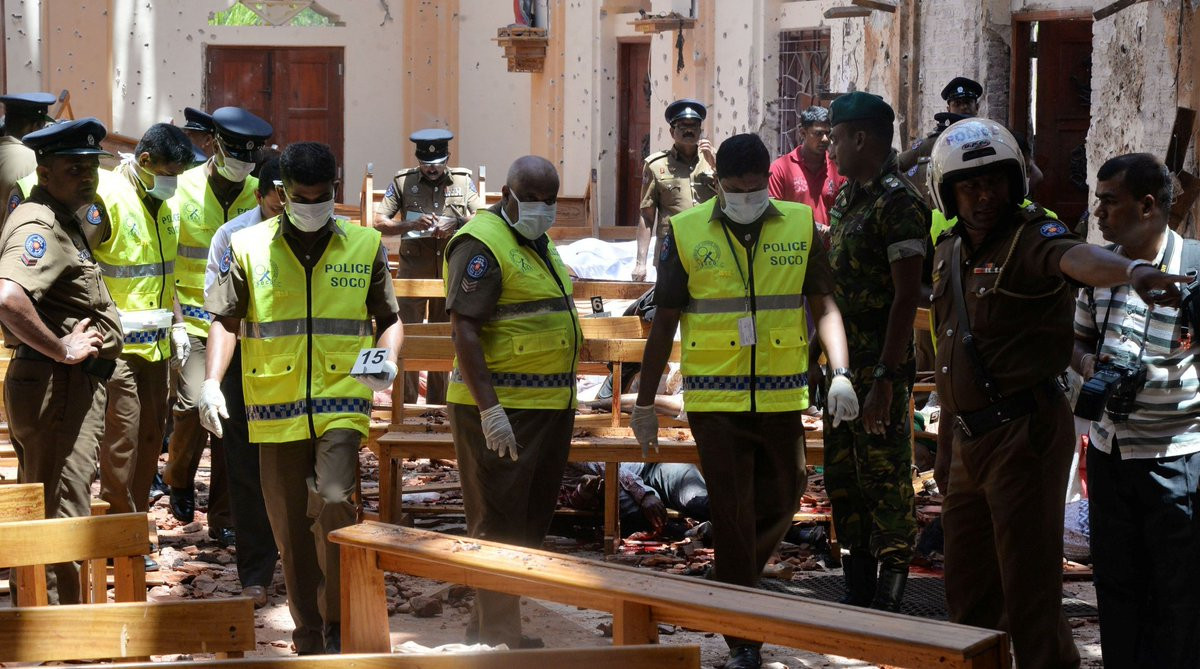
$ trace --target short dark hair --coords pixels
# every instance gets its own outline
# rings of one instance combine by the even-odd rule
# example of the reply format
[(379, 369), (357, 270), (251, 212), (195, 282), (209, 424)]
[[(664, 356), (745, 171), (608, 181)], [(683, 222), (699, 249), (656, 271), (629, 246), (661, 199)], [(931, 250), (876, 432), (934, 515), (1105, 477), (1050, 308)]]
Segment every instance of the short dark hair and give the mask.
[(287, 146), (280, 157), (280, 172), (282, 180), (286, 183), (295, 183), (305, 185), (316, 185), (334, 181), (338, 178), (336, 160), (329, 146), (319, 142), (297, 142)]
[(259, 181), (257, 192), (261, 195), (265, 196), (275, 188), (275, 182), (281, 180), (280, 167), (280, 157), (276, 155), (269, 158), (258, 166), (259, 173), (258, 177)]
[(731, 136), (720, 144), (716, 156), (716, 173), (721, 178), (735, 178), (753, 174), (761, 175), (770, 173), (771, 154), (758, 134), (745, 133)]
[(891, 122), (880, 119), (858, 119), (844, 122), (848, 126), (848, 130), (852, 133), (860, 131), (886, 145), (891, 145), (894, 134), (894, 128)]
[(147, 130), (138, 142), (134, 151), (135, 156), (148, 153), (152, 162), (190, 166), (194, 161), (194, 155), (191, 142), (181, 129), (173, 125), (165, 123), (156, 123)]
[(1097, 171), (1097, 180), (1105, 181), (1122, 176), (1122, 184), (1136, 200), (1151, 194), (1160, 207), (1165, 210), (1170, 209), (1174, 199), (1173, 179), (1168, 168), (1154, 154), (1144, 153), (1133, 153), (1118, 156), (1108, 160)]
[(800, 123), (801, 127), (807, 129), (817, 123), (830, 123), (830, 113), (828, 109), (818, 106), (811, 106), (800, 112)]
[(1025, 134), (1019, 131), (1010, 131), (1016, 142), (1019, 149), (1023, 156), (1028, 159), (1032, 156), (1033, 144)]

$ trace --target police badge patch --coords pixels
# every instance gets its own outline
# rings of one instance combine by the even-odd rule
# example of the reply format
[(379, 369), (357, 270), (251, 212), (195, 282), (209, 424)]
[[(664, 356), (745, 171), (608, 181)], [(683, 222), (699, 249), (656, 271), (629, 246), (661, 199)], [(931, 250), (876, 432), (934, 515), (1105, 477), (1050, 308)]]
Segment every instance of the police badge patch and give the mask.
[(18, 194), (15, 193), (10, 196), (8, 203), (8, 213), (11, 214), (15, 209), (22, 201), (22, 197)]
[(227, 246), (219, 261), (219, 271), (223, 274), (228, 273), (231, 267), (232, 259), (232, 248)]
[(1043, 237), (1050, 238), (1054, 238), (1062, 236), (1068, 233), (1067, 227), (1059, 222), (1046, 222), (1040, 228), (1040, 233)]
[(489, 266), (488, 258), (482, 254), (478, 254), (468, 261), (466, 269), (467, 276), (473, 279), (479, 279), (483, 277)]
[(394, 183), (390, 183), (385, 192), (385, 197), (390, 198), (394, 197), (396, 195), (396, 191)]
[(102, 219), (99, 208), (96, 204), (92, 204), (88, 209), (85, 216), (87, 222), (92, 225), (99, 225)]

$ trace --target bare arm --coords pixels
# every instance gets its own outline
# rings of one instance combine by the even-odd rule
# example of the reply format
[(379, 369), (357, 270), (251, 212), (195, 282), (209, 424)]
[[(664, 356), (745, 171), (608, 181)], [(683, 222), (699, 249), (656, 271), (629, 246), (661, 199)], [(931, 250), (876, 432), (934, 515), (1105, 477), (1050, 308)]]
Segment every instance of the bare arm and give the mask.
[(384, 235), (395, 235), (404, 234), (412, 230), (421, 229), (425, 229), (429, 227), (429, 222), (426, 217), (414, 220), (405, 220), (405, 213), (402, 209), (393, 216), (387, 216), (383, 214), (376, 214), (374, 225), (375, 229), (380, 231)]
[(644, 280), (646, 274), (645, 269), (649, 244), (655, 224), (656, 209), (651, 207), (641, 209), (641, 223), (636, 230), (636, 238), (637, 250), (635, 258), (634, 280)]
[(241, 319), (222, 316), (215, 316), (210, 325), (206, 354), (206, 370), (205, 379), (220, 382), (225, 375), (237, 344), (238, 332), (240, 328)]
[[(1062, 273), (1081, 283), (1097, 287), (1111, 287), (1130, 284), (1148, 304), (1177, 305), (1179, 297), (1178, 284), (1190, 281), (1190, 277), (1165, 274), (1148, 265), (1136, 267), (1131, 278), (1127, 273), (1131, 260), (1101, 247), (1088, 244), (1080, 244), (1064, 252), (1058, 264)], [(1155, 289), (1167, 291), (1162, 295), (1152, 296), (1147, 292)]]
[(484, 356), (481, 338), (483, 322), (452, 311), (450, 312), (452, 333), (459, 371), (477, 406), (481, 411), (500, 404), (491, 380), (491, 374)]
[(39, 316), (30, 298), (21, 285), (8, 279), (0, 279), (0, 319), (22, 342), (58, 362), (76, 363), (97, 355), (103, 342), (102, 334), (94, 330), (86, 331), (91, 319), (86, 318), (80, 321), (69, 335), (60, 338), (48, 329)]
[(376, 330), (380, 333), (376, 341), (376, 347), (388, 349), (388, 360), (395, 363), (403, 341), (403, 326), (397, 314), (389, 314), (385, 316), (376, 315)]
[[(848, 368), (848, 348), (841, 313), (831, 293), (817, 296), (810, 296), (808, 302), (813, 316), (816, 321), (816, 327), (820, 343), (820, 350), (824, 351), (831, 369)], [(810, 361), (810, 365), (814, 365), (816, 361)]]
[(666, 367), (673, 345), (674, 335), (680, 319), (681, 309), (658, 306), (644, 350), (641, 373), (642, 382), (639, 388), (637, 404), (641, 406), (650, 406), (655, 403), (658, 380)]

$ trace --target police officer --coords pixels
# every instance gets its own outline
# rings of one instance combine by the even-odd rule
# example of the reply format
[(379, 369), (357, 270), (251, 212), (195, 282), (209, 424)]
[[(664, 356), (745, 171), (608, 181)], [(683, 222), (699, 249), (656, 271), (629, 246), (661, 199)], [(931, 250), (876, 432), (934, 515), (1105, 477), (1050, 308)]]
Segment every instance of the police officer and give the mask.
[(98, 193), (108, 213), (106, 221), (88, 231), (95, 245), (94, 254), (121, 317), (125, 335), (123, 351), (109, 384), (105, 431), (100, 450), (101, 498), (110, 503), (109, 513), (146, 511), (165, 431), (168, 407), (170, 367), (180, 367), (190, 354), (190, 344), (175, 303), (174, 268), (176, 260), (178, 216), (168, 203), (174, 194), (178, 176), (192, 164), (191, 144), (180, 128), (162, 123), (151, 126), (138, 142), (133, 156), (111, 172), (101, 170)]
[[(179, 214), (179, 246), (175, 272), (176, 291), (191, 349), (191, 355), (176, 375), (177, 400), (173, 408), (174, 426), (169, 445), (169, 456), (163, 479), (171, 489), (171, 511), (180, 522), (192, 522), (194, 515), (194, 477), (208, 436), (199, 423), (197, 402), (204, 375), (204, 363), (210, 316), (204, 308), (204, 279), (210, 243), (216, 230), (233, 218), (258, 207), (255, 193), (259, 181), (250, 175), (274, 129), (268, 122), (241, 108), (224, 106), (212, 114), (215, 130), (213, 158), (180, 176), (176, 194), (170, 205)], [(213, 440), (212, 475), (208, 512), (209, 536), (225, 545), (233, 544), (235, 534), (229, 508), (224, 457), (218, 440)]]
[(1149, 304), (1178, 304), (1177, 283), (1189, 277), (1164, 274), (1146, 260), (1132, 260), (1082, 241), (1036, 205), (1019, 206), (1026, 194), (1025, 164), (1011, 134), (996, 122), (968, 118), (949, 127), (936, 141), (931, 155), (929, 186), (938, 208), (960, 223), (938, 238), (933, 269), (933, 307), (937, 340), (936, 380), (942, 411), (935, 475), (944, 498), (946, 596), (952, 622), (1008, 631), (1012, 640), (1017, 664), (1023, 667), (1078, 667), (1079, 656), (1062, 610), (1062, 541), (1065, 492), (1076, 436), (1071, 408), (1054, 378), (1072, 361), (1074, 289), (1079, 284), (1107, 287), (1128, 284)]
[[(89, 516), (90, 485), (96, 466), (96, 451), (103, 428), (106, 395), (105, 388), (123, 344), (119, 317), (82, 228), (100, 222), (104, 212), (95, 204), (99, 156), (107, 154), (99, 146), (107, 131), (97, 119), (88, 118), (51, 126), (25, 135), (24, 142), (36, 155), (38, 185), (32, 189), (29, 199), (13, 212), (0, 235), (0, 315), (6, 346), (15, 349), (5, 379), (4, 394), (12, 441), (19, 460), (21, 481), (43, 483), (47, 518)], [(78, 564), (54, 564), (48, 574), (52, 600), (62, 603), (80, 602)]]
[[(449, 152), (448, 145), (453, 136), (449, 130), (425, 129), (413, 133), (410, 137), (416, 148), (417, 167), (401, 170), (389, 185), (376, 215), (375, 227), (385, 235), (401, 235), (399, 278), (441, 278), (443, 261), (448, 239), (475, 214), (481, 202), (470, 170), (448, 166)], [(447, 320), (444, 300), (440, 298), (401, 298), (399, 315), (405, 323), (443, 322)], [(447, 374), (432, 372), (427, 375), (426, 400), (428, 404), (445, 404)], [(404, 403), (417, 403), (419, 388), (419, 372), (406, 372), (404, 379)]]
[[(846, 341), (824, 246), (815, 239), (813, 212), (808, 205), (772, 200), (768, 196), (770, 154), (758, 135), (740, 134), (723, 141), (716, 157), (716, 174), (721, 186), (718, 197), (674, 216), (662, 245), (656, 289), (657, 309), (642, 361), (642, 379), (658, 379), (666, 365), (678, 324), (682, 326), (681, 343), (684, 404), (696, 441), (708, 492), (715, 551), (714, 580), (747, 586), (757, 585), (764, 566), (789, 527), (806, 485), (802, 413), (808, 406), (808, 331), (804, 306), (806, 297), (834, 372), (827, 401), (836, 424), (857, 417), (858, 405), (847, 372)], [(654, 406), (656, 383), (643, 383), (629, 424), (644, 451), (657, 444), (658, 419)], [(759, 668), (761, 644), (727, 636), (731, 654), (726, 669)]]
[[(355, 522), (356, 507), (351, 498), (356, 488), (359, 446), (368, 433), (372, 391), (388, 388), (397, 373), (396, 359), (402, 336), (386, 255), (377, 231), (333, 219), (338, 168), (328, 145), (303, 141), (286, 147), (279, 161), (285, 214), (235, 232), (205, 303), (214, 316), (199, 407), (202, 424), (219, 437), (229, 413), (220, 386), (241, 332), (242, 377), (250, 442), (259, 444), (263, 494), (282, 564), (294, 626), (293, 641), (299, 655), (340, 651), (340, 576), (338, 547), (325, 539), (329, 532)], [(357, 379), (349, 375), (361, 350), (374, 346), (387, 350), (379, 373)]]
[[(714, 157), (711, 142), (703, 137), (702, 124), (707, 114), (705, 104), (692, 99), (681, 99), (669, 104), (664, 113), (674, 142), (672, 148), (646, 156), (642, 175), (641, 224), (637, 230), (637, 253), (632, 278), (635, 282), (646, 278), (646, 260), (651, 232), (661, 242), (668, 228), (670, 217), (694, 206), (707, 201), (716, 195), (716, 183), (713, 173)], [(658, 267), (658, 259), (655, 255), (654, 264)]]
[[(444, 278), (456, 353), (447, 406), (461, 477), (469, 535), (474, 537), (532, 547), (540, 546), (550, 523), (568, 453), (576, 406), (575, 374), (582, 337), (567, 270), (546, 233), (555, 220), (559, 178), (554, 166), (542, 157), (528, 156), (516, 160), (509, 170), (501, 201), (475, 217), (450, 240)], [(480, 589), (467, 631), (468, 640), (519, 647), (541, 646), (540, 640), (522, 637), (519, 597)]]
[(929, 135), (914, 142), (909, 150), (900, 153), (898, 160), (898, 167), (931, 207), (933, 203), (927, 188), (927, 166), (934, 141), (949, 125), (965, 118), (977, 116), (979, 101), (983, 93), (982, 84), (961, 76), (952, 79), (941, 91), (941, 97), (947, 104), (947, 111), (935, 114), (936, 127)]
[(37, 165), (35, 154), (20, 141), (24, 135), (43, 127), (54, 120), (47, 115), (48, 108), (58, 100), (53, 94), (40, 93), (13, 94), (0, 96), (5, 108), (3, 127), (0, 131), (0, 194), (9, 198), (8, 204), (0, 215), (0, 223), (24, 198), (23, 194), (14, 200), (10, 196), (10, 192), (19, 179), (33, 173)]
[(848, 593), (844, 603), (898, 612), (902, 600), (916, 533), (913, 489), (911, 483), (911, 427), (907, 415), (915, 369), (912, 324), (916, 312), (930, 214), (920, 195), (903, 181), (896, 169), (896, 153), (891, 147), (895, 112), (881, 97), (864, 92), (855, 92), (836, 98), (831, 107), (832, 134), (830, 152), (840, 174), (847, 176), (850, 182), (841, 189), (830, 212), (831, 237), (830, 262), (835, 279), (835, 296), (844, 321), (849, 349), (851, 378), (862, 407), (862, 419), (835, 427), (827, 415), (825, 427), (825, 480), (839, 540), (851, 551), (843, 563)]
[(184, 108), (185, 125), (181, 127), (191, 142), (195, 163), (204, 163), (213, 152), (213, 147), (215, 128), (211, 115), (199, 109), (191, 107)]

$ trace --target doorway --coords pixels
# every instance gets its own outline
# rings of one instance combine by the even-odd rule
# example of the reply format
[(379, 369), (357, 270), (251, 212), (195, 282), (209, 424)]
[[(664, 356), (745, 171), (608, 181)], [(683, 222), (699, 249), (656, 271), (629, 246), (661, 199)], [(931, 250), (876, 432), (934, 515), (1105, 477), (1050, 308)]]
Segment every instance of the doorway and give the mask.
[(644, 160), (650, 153), (650, 131), (651, 125), (650, 108), (651, 86), (649, 71), (650, 45), (648, 41), (619, 42), (618, 67), (618, 118), (619, 135), (618, 142), (617, 225), (630, 226), (639, 224), (643, 166)]
[(1058, 214), (1073, 229), (1088, 208), (1088, 174), (1098, 166), (1088, 167), (1086, 157), (1086, 137), (1090, 125), (1092, 28), (1091, 17), (1086, 15), (1061, 17), (1015, 17), (1013, 57), (1011, 111), (1012, 127), (1034, 141), (1034, 160), (1044, 174), (1043, 180), (1030, 195), (1031, 199)]
[(337, 160), (340, 179), (342, 170), (344, 137), (343, 90), (343, 48), (337, 47), (285, 48), (273, 47), (209, 46), (206, 53), (205, 104), (208, 111), (224, 106), (239, 106), (272, 123), (274, 132), (271, 142), (282, 148), (296, 141), (317, 141), (330, 146)]

